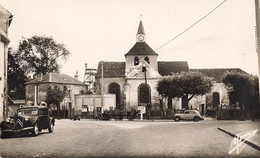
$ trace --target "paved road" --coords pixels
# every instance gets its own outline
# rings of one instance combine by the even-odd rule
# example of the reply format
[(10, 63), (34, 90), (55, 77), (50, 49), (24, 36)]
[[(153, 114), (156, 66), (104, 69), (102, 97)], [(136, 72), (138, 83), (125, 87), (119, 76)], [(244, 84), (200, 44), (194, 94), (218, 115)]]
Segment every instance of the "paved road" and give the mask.
[[(25, 137), (0, 139), (0, 153), (1, 157), (88, 157), (94, 157), (98, 156), (111, 157), (212, 157), (237, 156), (235, 152), (228, 156), (229, 150), (233, 137), (217, 129), (221, 128), (231, 133), (235, 134), (251, 130), (260, 129), (260, 122), (244, 121), (228, 121), (206, 120), (199, 122), (187, 122), (157, 121), (105, 121), (83, 120), (79, 121), (63, 120), (57, 120), (54, 133), (50, 133), (44, 131), (36, 137), (26, 136)], [(241, 151), (238, 156), (245, 157), (251, 156), (256, 157), (260, 157), (260, 151), (256, 148), (260, 146), (260, 132), (258, 131), (249, 141), (255, 145), (255, 149), (247, 144)]]

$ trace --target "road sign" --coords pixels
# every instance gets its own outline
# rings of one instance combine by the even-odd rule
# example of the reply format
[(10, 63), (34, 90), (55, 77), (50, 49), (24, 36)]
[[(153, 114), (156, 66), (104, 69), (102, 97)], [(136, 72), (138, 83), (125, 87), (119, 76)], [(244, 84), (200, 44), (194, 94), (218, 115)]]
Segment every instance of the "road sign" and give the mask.
[(140, 112), (140, 120), (143, 120), (143, 114), (146, 113), (146, 107), (144, 106), (138, 106), (138, 108), (137, 108)]
[(138, 106), (138, 108), (137, 108), (140, 112), (141, 113), (146, 113), (146, 109), (145, 106)]
[(88, 106), (86, 105), (82, 105), (82, 112), (88, 112)]

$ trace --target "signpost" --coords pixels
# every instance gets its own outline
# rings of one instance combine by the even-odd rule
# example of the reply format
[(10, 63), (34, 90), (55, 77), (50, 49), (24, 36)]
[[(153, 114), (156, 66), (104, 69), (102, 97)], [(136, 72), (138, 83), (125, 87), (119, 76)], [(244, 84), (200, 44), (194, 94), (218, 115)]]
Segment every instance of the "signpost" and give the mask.
[(138, 110), (140, 111), (140, 120), (143, 120), (143, 114), (146, 113), (146, 107), (144, 106), (138, 106)]

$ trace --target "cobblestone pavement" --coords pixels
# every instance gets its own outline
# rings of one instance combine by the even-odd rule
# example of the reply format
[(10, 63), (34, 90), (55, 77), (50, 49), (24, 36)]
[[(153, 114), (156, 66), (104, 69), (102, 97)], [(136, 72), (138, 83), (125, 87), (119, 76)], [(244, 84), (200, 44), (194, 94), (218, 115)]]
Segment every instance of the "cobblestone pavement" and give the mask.
[[(243, 157), (260, 157), (260, 151), (257, 149), (260, 145), (260, 122), (244, 121), (222, 121), (207, 119), (199, 122), (182, 121), (178, 122), (157, 120), (153, 121), (106, 121), (84, 120), (79, 121), (65, 120), (56, 120), (56, 125), (53, 133), (49, 133), (45, 130), (36, 137), (31, 136), (27, 136), (15, 138), (0, 139), (0, 157), (88, 157), (226, 157), (240, 156)], [(228, 154), (233, 137), (217, 129), (218, 127), (231, 133), (235, 134), (252, 130), (258, 129), (258, 131), (249, 141), (254, 144), (256, 148), (248, 145), (241, 149), (239, 155), (235, 152), (230, 155)]]

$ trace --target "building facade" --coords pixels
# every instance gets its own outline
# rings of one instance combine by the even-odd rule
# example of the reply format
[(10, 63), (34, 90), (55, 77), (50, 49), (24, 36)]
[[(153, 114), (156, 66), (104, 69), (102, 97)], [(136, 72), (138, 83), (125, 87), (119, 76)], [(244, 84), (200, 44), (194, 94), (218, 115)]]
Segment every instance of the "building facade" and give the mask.
[[(44, 103), (46, 99), (46, 97), (47, 91), (50, 86), (55, 87), (53, 86), (58, 86), (62, 90), (65, 86), (66, 88), (66, 95), (64, 99), (61, 103), (60, 105), (61, 109), (66, 110), (72, 109), (76, 107), (75, 95), (83, 93), (87, 88), (85, 84), (84, 84), (78, 80), (68, 75), (63, 74), (49, 73), (45, 75), (41, 75), (37, 78), (26, 83), (26, 105), (39, 105)], [(54, 110), (56, 109), (51, 109)]]
[[(98, 67), (96, 78), (97, 83), (102, 87), (102, 93), (111, 93), (116, 94), (116, 104), (117, 108), (122, 109), (128, 110), (133, 107), (142, 106), (150, 106), (154, 109), (160, 109), (160, 98), (158, 93), (156, 89), (157, 81), (160, 76), (164, 76), (183, 71), (189, 71), (189, 69), (187, 61), (157, 61), (158, 55), (146, 42), (146, 36), (143, 25), (142, 21), (140, 21), (136, 37), (136, 42), (134, 46), (125, 54), (125, 62), (99, 62)], [(180, 105), (180, 100), (175, 100), (174, 103)]]
[(11, 13), (1, 6), (0, 7), (0, 122), (5, 118), (7, 110), (6, 107), (7, 109), (7, 61), (8, 55), (7, 50), (7, 46), (9, 43), (10, 42), (8, 38), (8, 28), (10, 25), (13, 17)]
[(157, 61), (158, 55), (146, 42), (146, 36), (142, 21), (140, 21), (136, 37), (136, 43), (125, 55), (125, 62), (107, 62), (102, 61), (98, 63), (98, 67), (97, 71), (96, 80), (97, 85), (99, 85), (101, 93), (111, 93), (116, 94), (116, 107), (119, 109), (129, 110), (138, 106), (151, 106), (151, 110), (159, 110), (164, 109), (166, 112), (170, 109), (181, 109), (181, 98), (177, 99), (167, 98), (161, 98), (156, 89), (157, 82), (159, 77), (162, 76), (172, 75), (172, 73), (178, 73), (184, 71), (198, 71), (210, 77), (213, 77), (215, 82), (212, 92), (207, 95), (194, 97), (189, 103), (189, 107), (192, 109), (198, 109), (202, 114), (206, 114), (208, 107), (218, 104), (218, 106), (222, 104), (229, 104), (229, 93), (221, 81), (221, 78), (224, 73), (228, 71), (236, 71), (243, 72), (239, 69), (189, 69), (187, 61)]

